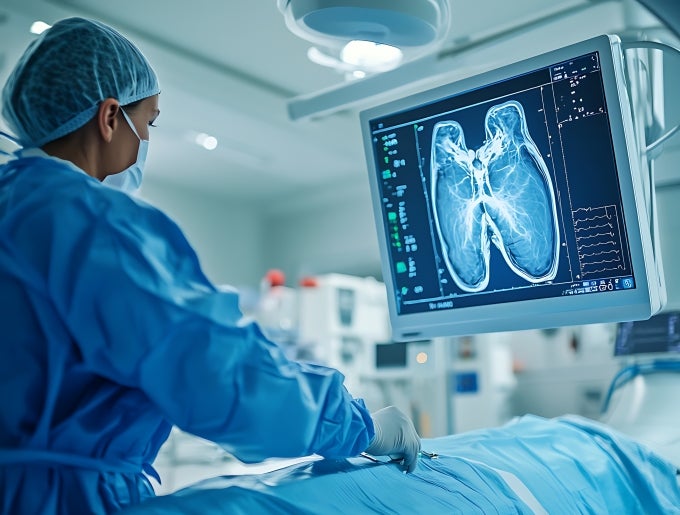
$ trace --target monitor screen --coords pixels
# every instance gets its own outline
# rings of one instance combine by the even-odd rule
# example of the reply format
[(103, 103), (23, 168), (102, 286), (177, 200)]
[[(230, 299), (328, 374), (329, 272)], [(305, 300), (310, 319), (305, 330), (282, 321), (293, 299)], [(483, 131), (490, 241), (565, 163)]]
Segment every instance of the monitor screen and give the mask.
[(675, 311), (656, 315), (647, 320), (631, 322), (618, 323), (615, 344), (615, 356), (625, 356), (645, 354), (668, 353), (680, 353), (680, 312)]
[(383, 266), (383, 278), (388, 288), (393, 339), (406, 339), (648, 318), (659, 309), (660, 298), (647, 215), (645, 211), (629, 105), (624, 88), (620, 41), (614, 36), (602, 36), (467, 79), (366, 110), (360, 114)]
[(394, 342), (390, 343), (382, 343), (376, 344), (375, 355), (375, 368), (378, 369), (389, 367), (398, 367), (405, 368), (408, 364), (407, 343), (403, 342)]

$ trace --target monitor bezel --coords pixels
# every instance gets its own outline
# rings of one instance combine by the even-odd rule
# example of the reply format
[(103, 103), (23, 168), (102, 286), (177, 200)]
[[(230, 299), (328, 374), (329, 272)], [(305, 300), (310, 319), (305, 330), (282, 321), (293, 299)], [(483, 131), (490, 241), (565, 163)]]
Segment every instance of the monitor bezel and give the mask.
[[(614, 35), (602, 35), (502, 67), (364, 110), (359, 114), (369, 177), (369, 181), (382, 265), (383, 279), (387, 287), (390, 324), (394, 340), (410, 340), (444, 336), (543, 328), (582, 324), (647, 319), (661, 308), (658, 272), (654, 255), (649, 221), (637, 157), (639, 150), (633, 127), (632, 114), (626, 86), (620, 38)], [(635, 289), (518, 301), (507, 303), (404, 314), (398, 314), (390, 252), (386, 235), (378, 172), (373, 151), (371, 120), (401, 112), (572, 59), (595, 51), (599, 53), (615, 159), (617, 165), (624, 217), (628, 231), (633, 272), (637, 285)]]

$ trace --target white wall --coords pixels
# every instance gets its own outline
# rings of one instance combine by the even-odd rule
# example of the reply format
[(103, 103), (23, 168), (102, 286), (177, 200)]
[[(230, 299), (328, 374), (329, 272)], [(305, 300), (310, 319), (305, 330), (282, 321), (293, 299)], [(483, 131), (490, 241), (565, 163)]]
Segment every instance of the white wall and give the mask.
[(268, 216), (265, 223), (265, 248), (264, 265), (269, 268), (281, 268), (287, 275), (289, 285), (294, 285), (302, 276), (334, 272), (362, 276), (372, 276), (377, 278), (381, 277), (379, 250), (367, 178), (357, 178), (354, 182), (341, 184), (327, 190), (308, 195), (304, 198), (292, 199), (289, 203)]
[(145, 179), (142, 197), (168, 214), (181, 228), (197, 252), (205, 272), (213, 282), (243, 287), (257, 288), (260, 280), (269, 268), (279, 268), (285, 272), (288, 284), (293, 287), (302, 276), (335, 272), (361, 276), (381, 277), (380, 260), (376, 232), (367, 179), (359, 179), (353, 183), (339, 185), (327, 191), (305, 193), (273, 208), (250, 202), (225, 198), (202, 191), (188, 189), (152, 176)]
[(194, 191), (152, 178), (145, 179), (142, 197), (165, 212), (179, 225), (198, 254), (204, 271), (211, 280), (218, 284), (229, 284), (239, 287), (246, 286), (255, 287), (263, 274), (263, 223), (256, 207), (246, 202), (214, 196), (209, 193)]

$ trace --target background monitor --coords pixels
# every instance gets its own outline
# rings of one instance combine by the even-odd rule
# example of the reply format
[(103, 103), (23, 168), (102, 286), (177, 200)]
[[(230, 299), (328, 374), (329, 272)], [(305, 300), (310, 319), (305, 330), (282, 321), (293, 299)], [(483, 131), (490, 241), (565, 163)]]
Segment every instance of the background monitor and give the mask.
[(644, 354), (673, 353), (680, 353), (680, 312), (674, 311), (655, 315), (648, 320), (624, 322), (617, 325), (617, 329), (614, 352), (615, 356), (634, 356)]
[(360, 114), (394, 339), (405, 340), (442, 336), (650, 318), (661, 306), (661, 293), (638, 166), (639, 158), (623, 76), (623, 60), (617, 36), (602, 36), (364, 111)]

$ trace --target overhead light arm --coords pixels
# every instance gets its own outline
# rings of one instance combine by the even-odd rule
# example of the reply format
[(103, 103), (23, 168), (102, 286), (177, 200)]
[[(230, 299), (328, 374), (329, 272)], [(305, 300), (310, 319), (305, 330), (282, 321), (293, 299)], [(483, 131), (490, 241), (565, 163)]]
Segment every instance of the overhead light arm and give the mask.
[[(536, 49), (526, 42), (540, 40), (546, 41), (545, 50), (572, 43), (575, 38), (586, 38), (602, 31), (619, 30), (620, 12), (620, 3), (613, 1), (599, 1), (567, 7), (481, 40), (463, 45), (463, 47), (433, 52), (410, 62), (406, 62), (397, 68), (353, 82), (336, 85), (324, 90), (300, 95), (288, 101), (288, 115), (291, 120), (302, 120), (327, 116), (344, 110), (366, 106), (396, 94), (403, 94), (426, 83), (433, 87), (440, 78), (461, 78), (472, 70), (478, 72), (484, 71), (483, 66), (501, 65), (503, 60), (516, 53), (523, 55)], [(569, 24), (571, 31), (555, 31), (556, 24)], [(504, 51), (499, 54), (498, 48), (502, 43)], [(603, 27), (601, 19), (607, 22)], [(473, 49), (476, 57), (472, 58)]]

